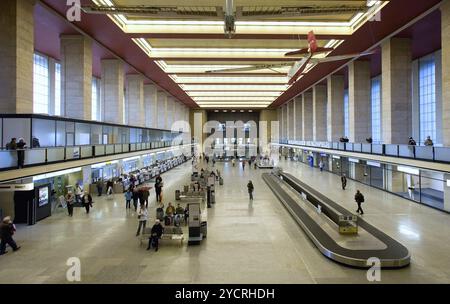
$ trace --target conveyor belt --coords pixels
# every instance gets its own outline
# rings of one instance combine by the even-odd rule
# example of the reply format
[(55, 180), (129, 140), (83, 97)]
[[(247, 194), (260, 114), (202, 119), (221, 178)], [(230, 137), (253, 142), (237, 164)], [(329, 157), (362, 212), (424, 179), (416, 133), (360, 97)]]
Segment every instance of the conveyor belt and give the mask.
[(338, 223), (339, 214), (349, 215), (351, 213), (319, 192), (307, 185), (303, 183), (291, 175), (281, 172), (282, 180), (273, 174), (266, 173), (262, 174), (264, 180), (275, 194), (285, 206), (322, 253), (329, 258), (338, 262), (351, 266), (364, 268), (368, 268), (373, 265), (367, 265), (368, 258), (375, 257), (381, 260), (381, 268), (399, 268), (409, 265), (410, 261), (410, 255), (408, 249), (398, 242), (365, 221), (360, 216), (358, 219), (358, 225), (386, 245), (386, 249), (369, 249), (359, 250), (344, 248), (337, 243), (329, 234), (325, 232), (321, 226), (315, 222), (301, 206), (282, 188), (281, 183), (285, 182), (298, 192), (306, 194), (307, 200), (316, 206), (321, 205), (322, 213), (328, 216), (333, 222)]

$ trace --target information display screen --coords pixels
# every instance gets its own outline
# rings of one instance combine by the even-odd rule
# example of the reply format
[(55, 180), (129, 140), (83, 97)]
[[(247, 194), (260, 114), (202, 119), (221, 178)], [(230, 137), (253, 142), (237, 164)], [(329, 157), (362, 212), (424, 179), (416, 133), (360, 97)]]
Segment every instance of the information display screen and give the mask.
[(39, 189), (39, 193), (38, 206), (41, 207), (48, 204), (49, 202), (49, 188), (47, 187), (43, 187)]

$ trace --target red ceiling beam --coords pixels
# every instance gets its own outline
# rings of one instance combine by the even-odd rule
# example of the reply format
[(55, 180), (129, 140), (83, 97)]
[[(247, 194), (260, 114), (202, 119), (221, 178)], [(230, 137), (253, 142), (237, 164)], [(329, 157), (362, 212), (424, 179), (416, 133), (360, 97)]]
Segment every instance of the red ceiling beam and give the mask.
[[(205, 34), (195, 33), (191, 34), (175, 33), (132, 33), (128, 34), (131, 38), (163, 39), (206, 39), (241, 40), (239, 39), (246, 40), (264, 39), (277, 40), (307, 40), (307, 34), (296, 35), (292, 34), (235, 34), (232, 38), (228, 38), (223, 34)], [(332, 35), (328, 34), (326, 35), (316, 34), (316, 38), (319, 40), (328, 40), (335, 39), (344, 40), (350, 36), (348, 35)]]

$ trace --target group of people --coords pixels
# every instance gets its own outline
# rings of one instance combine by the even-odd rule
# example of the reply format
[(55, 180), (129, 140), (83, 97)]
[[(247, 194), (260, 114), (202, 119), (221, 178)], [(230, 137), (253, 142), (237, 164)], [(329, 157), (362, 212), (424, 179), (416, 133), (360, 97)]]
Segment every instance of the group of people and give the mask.
[(7, 144), (6, 145), (6, 149), (11, 150), (16, 150), (17, 152), (18, 165), (18, 169), (23, 168), (24, 165), (25, 153), (24, 149), (26, 148), (26, 143), (23, 138), (19, 138), (19, 140), (17, 143), (17, 138), (12, 138), (10, 142)]
[(71, 190), (68, 191), (65, 197), (66, 205), (67, 205), (68, 215), (73, 218), (73, 214), (74, 206), (77, 203), (81, 203), (82, 205), (85, 209), (87, 214), (89, 214), (91, 206), (92, 208), (93, 206), (93, 201), (92, 196), (87, 192), (89, 191), (83, 191), (83, 190), (79, 184), (77, 183), (75, 186), (75, 193)]
[[(434, 144), (430, 136), (427, 136), (426, 140), (424, 141), (424, 145), (427, 146), (433, 146)], [(409, 137), (408, 144), (408, 145), (412, 146), (416, 146), (417, 144), (413, 137)]]

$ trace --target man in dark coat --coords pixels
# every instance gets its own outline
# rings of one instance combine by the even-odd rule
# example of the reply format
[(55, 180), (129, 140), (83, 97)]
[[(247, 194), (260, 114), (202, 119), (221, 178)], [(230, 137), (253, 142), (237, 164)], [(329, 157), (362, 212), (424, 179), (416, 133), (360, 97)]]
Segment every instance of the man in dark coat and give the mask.
[(0, 225), (0, 236), (1, 240), (0, 245), (0, 255), (7, 253), (6, 248), (7, 243), (14, 251), (20, 250), (18, 249), (22, 248), (16, 244), (12, 237), (14, 233), (16, 230), (10, 217), (8, 216), (6, 217), (5, 217)]
[(161, 237), (163, 233), (163, 228), (159, 220), (160, 219), (157, 219), (151, 230), (151, 235), (149, 239), (149, 243), (147, 249), (148, 250), (150, 250), (153, 244), (155, 251), (158, 251), (159, 244), (159, 240)]
[(355, 195), (355, 198), (354, 198), (358, 206), (358, 208), (356, 212), (361, 214), (362, 215), (364, 214), (363, 209), (362, 211), (361, 205), (364, 201), (364, 197), (362, 193), (358, 190), (357, 191)]
[(341, 179), (342, 189), (345, 190), (347, 184), (347, 180), (345, 175), (346, 174), (342, 175)]

